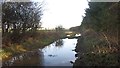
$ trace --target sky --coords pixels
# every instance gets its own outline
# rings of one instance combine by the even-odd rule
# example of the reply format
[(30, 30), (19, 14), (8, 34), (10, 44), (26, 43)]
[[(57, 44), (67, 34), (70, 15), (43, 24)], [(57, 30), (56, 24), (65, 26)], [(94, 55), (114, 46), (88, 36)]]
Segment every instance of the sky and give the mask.
[(42, 27), (51, 29), (56, 27), (57, 26), (62, 25), (64, 28), (69, 29), (71, 27), (78, 26), (80, 25), (82, 20), (82, 16), (86, 15), (83, 13), (85, 13), (85, 9), (89, 7), (88, 6), (87, 0), (44, 0), (45, 6), (44, 5), (45, 9), (44, 7), (45, 11), (44, 9), (43, 14), (41, 21), (42, 23)]

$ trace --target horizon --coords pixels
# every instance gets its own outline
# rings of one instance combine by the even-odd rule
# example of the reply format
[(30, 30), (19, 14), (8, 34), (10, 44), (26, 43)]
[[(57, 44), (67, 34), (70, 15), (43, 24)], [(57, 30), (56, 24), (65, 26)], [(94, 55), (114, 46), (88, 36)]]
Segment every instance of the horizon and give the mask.
[(42, 24), (42, 27), (50, 29), (53, 29), (58, 26), (61, 25), (64, 27), (62, 28), (68, 29), (72, 27), (79, 26), (80, 26), (83, 19), (83, 16), (85, 16), (85, 9), (88, 8), (89, 8), (87, 0), (80, 0), (82, 1), (76, 0), (50, 0), (50, 1), (48, 0), (43, 1), (45, 2), (45, 6), (42, 8), (45, 8), (45, 12), (44, 10), (42, 18), (41, 20)]

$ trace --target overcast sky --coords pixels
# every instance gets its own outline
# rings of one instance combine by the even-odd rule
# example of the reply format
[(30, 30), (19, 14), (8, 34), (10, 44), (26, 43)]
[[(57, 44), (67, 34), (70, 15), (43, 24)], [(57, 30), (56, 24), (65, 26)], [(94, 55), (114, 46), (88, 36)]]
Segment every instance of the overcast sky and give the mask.
[(79, 26), (81, 23), (82, 19), (82, 15), (84, 15), (86, 7), (87, 9), (88, 7), (88, 5), (87, 0), (45, 0), (45, 5), (46, 3), (45, 8), (45, 10), (41, 21), (42, 23), (42, 27), (49, 28), (54, 28), (59, 25), (61, 25), (65, 28), (71, 28), (69, 27)]

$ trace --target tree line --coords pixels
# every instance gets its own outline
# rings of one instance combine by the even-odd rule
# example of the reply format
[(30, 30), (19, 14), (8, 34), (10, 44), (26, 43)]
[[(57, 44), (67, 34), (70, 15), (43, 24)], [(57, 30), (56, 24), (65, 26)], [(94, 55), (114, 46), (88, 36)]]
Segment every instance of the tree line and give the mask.
[(89, 66), (115, 66), (120, 64), (120, 53), (119, 36), (120, 38), (119, 34), (120, 18), (120, 2), (89, 2), (89, 8), (86, 9), (85, 17), (84, 17), (82, 22), (80, 26), (79, 25), (79, 30), (81, 34), (81, 37), (79, 37), (78, 42), (76, 48), (77, 55), (78, 57), (75, 62), (74, 65), (77, 66), (82, 66), (80, 65)]
[(26, 32), (31, 32), (29, 31), (34, 32), (38, 29), (36, 28), (40, 28), (41, 26), (41, 18), (43, 14), (42, 11), (43, 13), (42, 3), (33, 2), (29, 1), (31, 2), (3, 2), (2, 5), (2, 36), (5, 37), (9, 35), (12, 40), (12, 41), (16, 42), (16, 40), (21, 38)]
[(90, 8), (86, 9), (86, 15), (83, 19), (82, 24), (80, 27), (82, 30), (80, 31), (83, 31), (87, 29), (92, 29), (98, 33), (104, 36), (107, 41), (109, 45), (112, 45), (112, 43), (117, 46), (118, 44), (119, 39), (118, 41), (119, 33), (118, 35), (119, 31), (119, 27), (118, 29), (120, 23), (119, 14), (120, 7), (119, 9), (119, 3), (113, 2), (107, 2), (103, 3), (101, 2), (97, 3), (91, 2), (89, 3), (89, 7)]

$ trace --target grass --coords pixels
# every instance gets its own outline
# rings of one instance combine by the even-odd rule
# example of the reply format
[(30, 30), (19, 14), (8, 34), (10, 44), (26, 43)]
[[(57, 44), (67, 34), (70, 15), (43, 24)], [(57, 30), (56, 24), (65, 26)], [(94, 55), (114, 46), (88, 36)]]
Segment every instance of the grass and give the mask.
[(91, 31), (87, 33), (85, 34), (87, 35), (83, 35), (83, 36), (79, 38), (78, 43), (76, 49), (77, 47), (78, 54), (80, 53), (80, 55), (78, 55), (78, 58), (75, 63), (75, 65), (79, 65), (90, 66), (115, 66), (119, 65), (118, 56), (119, 55), (117, 47), (113, 46), (112, 46), (110, 49), (108, 45), (109, 45), (104, 38), (100, 38), (102, 37)]
[[(19, 43), (10, 43), (9, 39), (7, 42), (10, 44), (5, 43), (3, 43), (4, 47), (5, 48), (0, 49), (0, 60), (6, 61), (11, 58), (11, 57), (16, 56), (23, 53), (30, 51), (36, 50), (37, 49), (42, 48), (48, 45), (58, 39), (64, 37), (64, 34), (58, 33), (54, 31), (38, 31), (35, 35), (31, 37), (30, 35), (33, 35), (29, 33), (28, 34), (27, 33), (25, 37), (24, 35), (23, 41)], [(6, 41), (2, 41), (4, 42)], [(5, 45), (7, 44), (7, 46)]]

